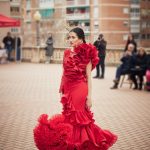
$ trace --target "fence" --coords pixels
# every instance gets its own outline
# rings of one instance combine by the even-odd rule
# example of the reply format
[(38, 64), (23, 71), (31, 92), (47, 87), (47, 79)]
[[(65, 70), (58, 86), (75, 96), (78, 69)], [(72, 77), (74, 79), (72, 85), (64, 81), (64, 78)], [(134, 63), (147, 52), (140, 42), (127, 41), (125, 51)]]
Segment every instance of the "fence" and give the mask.
[[(45, 56), (45, 52), (44, 47), (39, 48), (35, 47), (23, 47), (22, 52), (22, 60), (25, 61), (38, 63), (42, 63), (45, 62), (46, 57)], [(120, 59), (123, 53), (123, 49), (107, 49), (106, 58), (106, 65), (116, 65), (120, 63)], [(63, 55), (65, 48), (55, 48), (54, 51), (53, 55), (51, 59), (52, 63), (62, 63), (63, 57)], [(150, 48), (149, 50), (145, 50), (149, 53), (150, 53)]]

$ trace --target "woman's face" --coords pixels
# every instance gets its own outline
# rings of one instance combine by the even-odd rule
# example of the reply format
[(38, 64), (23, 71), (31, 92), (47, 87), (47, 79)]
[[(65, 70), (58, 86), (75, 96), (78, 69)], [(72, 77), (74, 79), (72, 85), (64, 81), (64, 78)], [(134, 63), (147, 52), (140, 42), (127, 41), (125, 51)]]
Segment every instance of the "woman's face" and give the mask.
[(143, 56), (145, 52), (144, 49), (139, 49), (139, 53), (138, 51), (139, 55)]
[(68, 39), (71, 47), (75, 47), (84, 42), (83, 41), (83, 40), (78, 38), (77, 34), (74, 32), (70, 32), (69, 35)]

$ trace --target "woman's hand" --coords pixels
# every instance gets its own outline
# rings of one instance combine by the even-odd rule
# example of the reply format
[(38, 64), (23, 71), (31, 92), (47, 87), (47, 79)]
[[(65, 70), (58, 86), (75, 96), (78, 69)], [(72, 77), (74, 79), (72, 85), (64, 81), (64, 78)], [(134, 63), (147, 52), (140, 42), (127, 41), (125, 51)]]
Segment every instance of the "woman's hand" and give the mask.
[(60, 94), (60, 98), (62, 98), (63, 93), (61, 91)]
[(87, 96), (86, 104), (86, 108), (89, 109), (92, 107), (92, 102), (91, 98), (88, 98)]
[(136, 69), (139, 69), (140, 67), (141, 66), (136, 66)]

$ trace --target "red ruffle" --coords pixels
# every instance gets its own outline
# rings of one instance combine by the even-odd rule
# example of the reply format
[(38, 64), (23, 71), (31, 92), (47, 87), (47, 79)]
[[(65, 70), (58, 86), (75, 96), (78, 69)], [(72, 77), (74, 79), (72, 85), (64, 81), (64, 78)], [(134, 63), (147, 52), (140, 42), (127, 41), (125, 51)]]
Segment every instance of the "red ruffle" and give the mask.
[(98, 51), (94, 45), (90, 44), (83, 43), (81, 44), (74, 49), (74, 51), (78, 54), (76, 55), (80, 58), (81, 62), (83, 62), (86, 66), (87, 64), (87, 62), (88, 64), (90, 60), (92, 64), (92, 69), (94, 69), (97, 64), (99, 60), (98, 53)]
[(37, 146), (39, 150), (92, 150), (106, 150), (116, 142), (117, 138), (117, 136), (107, 130), (102, 130), (101, 128), (94, 124), (93, 115), (89, 110), (85, 111), (76, 111), (71, 103), (71, 97), (68, 95), (64, 95), (61, 100), (62, 103), (64, 107), (63, 108), (63, 114), (61, 115), (57, 115), (48, 120), (48, 116), (44, 114), (38, 119), (39, 123), (35, 129), (34, 130), (34, 138), (36, 145)]
[(34, 140), (39, 150), (66, 150), (67, 148), (67, 141), (71, 138), (72, 134), (72, 125), (68, 124), (69, 123), (64, 123), (64, 116), (62, 115), (56, 115), (52, 117), (52, 118), (48, 120), (48, 115), (44, 114), (40, 116), (38, 120), (39, 124), (35, 127), (34, 132)]
[[(73, 105), (73, 96), (70, 91), (68, 92), (65, 91), (69, 86), (70, 82), (73, 85), (77, 83), (78, 80), (86, 81), (86, 66), (91, 60), (92, 64), (92, 69), (95, 67), (99, 60), (98, 56), (98, 52), (94, 46), (90, 44), (83, 43), (74, 49), (74, 53), (72, 55), (70, 50), (66, 50), (65, 52), (63, 64), (64, 66), (64, 71), (62, 79), (62, 82), (60, 90), (66, 92), (62, 97), (61, 102), (63, 105), (63, 110), (62, 115), (57, 115), (48, 120), (48, 115), (42, 115), (39, 119), (39, 124), (35, 127), (34, 132), (34, 139), (37, 146), (39, 150), (106, 150), (116, 142), (117, 136), (110, 132), (106, 130), (102, 130), (101, 128), (94, 124), (93, 115), (90, 110), (84, 108), (82, 109), (76, 110)], [(64, 89), (66, 83), (67, 87), (64, 91)]]
[[(101, 128), (94, 124), (93, 113), (91, 113), (91, 111), (86, 109), (82, 111), (76, 111), (72, 103), (71, 96), (72, 95), (66, 94), (62, 96), (61, 102), (63, 105), (63, 112), (62, 112), (65, 117), (65, 122), (70, 123), (72, 126), (73, 124), (73, 135), (77, 136), (72, 140), (77, 150), (108, 150), (108, 148), (112, 146), (116, 141), (117, 140), (117, 136), (107, 130), (102, 130)], [(83, 137), (80, 136), (82, 135)]]
[(64, 54), (64, 62), (63, 60), (64, 74), (63, 74), (68, 80), (72, 81), (76, 80), (86, 80), (86, 68), (87, 64), (91, 61), (92, 65), (92, 69), (94, 69), (99, 60), (98, 56), (98, 52), (96, 48), (91, 44), (86, 44), (84, 43), (74, 48), (74, 52), (71, 52), (73, 51), (67, 49)]
[(63, 86), (65, 78), (67, 78), (67, 80), (73, 81), (84, 80), (85, 82), (86, 78), (86, 68), (87, 64), (91, 61), (92, 65), (92, 70), (93, 70), (99, 61), (98, 52), (95, 46), (91, 44), (81, 43), (83, 44), (81, 44), (74, 48), (74, 53), (70, 51), (72, 50), (67, 49), (65, 50), (64, 55), (63, 62), (64, 72), (61, 81), (61, 86), (60, 84), (59, 92), (63, 92)]
[(74, 106), (72, 104), (71, 96), (69, 94), (67, 95), (63, 95), (61, 101), (61, 102), (63, 105), (63, 112), (62, 112), (65, 116), (65, 121), (71, 123), (73, 125), (82, 126), (80, 127), (87, 125), (91, 124), (89, 123), (94, 123), (93, 114), (90, 110), (86, 109), (83, 111), (75, 110)]

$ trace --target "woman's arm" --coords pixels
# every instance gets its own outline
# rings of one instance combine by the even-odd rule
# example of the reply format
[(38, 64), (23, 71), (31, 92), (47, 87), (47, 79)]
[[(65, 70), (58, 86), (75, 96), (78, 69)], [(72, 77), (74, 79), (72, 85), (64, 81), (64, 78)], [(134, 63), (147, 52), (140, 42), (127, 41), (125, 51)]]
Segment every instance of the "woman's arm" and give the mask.
[(92, 65), (90, 61), (86, 67), (86, 73), (88, 85), (88, 92), (86, 104), (86, 106), (89, 110), (92, 106), (92, 99), (91, 101), (92, 92), (91, 94), (92, 88), (91, 75)]

